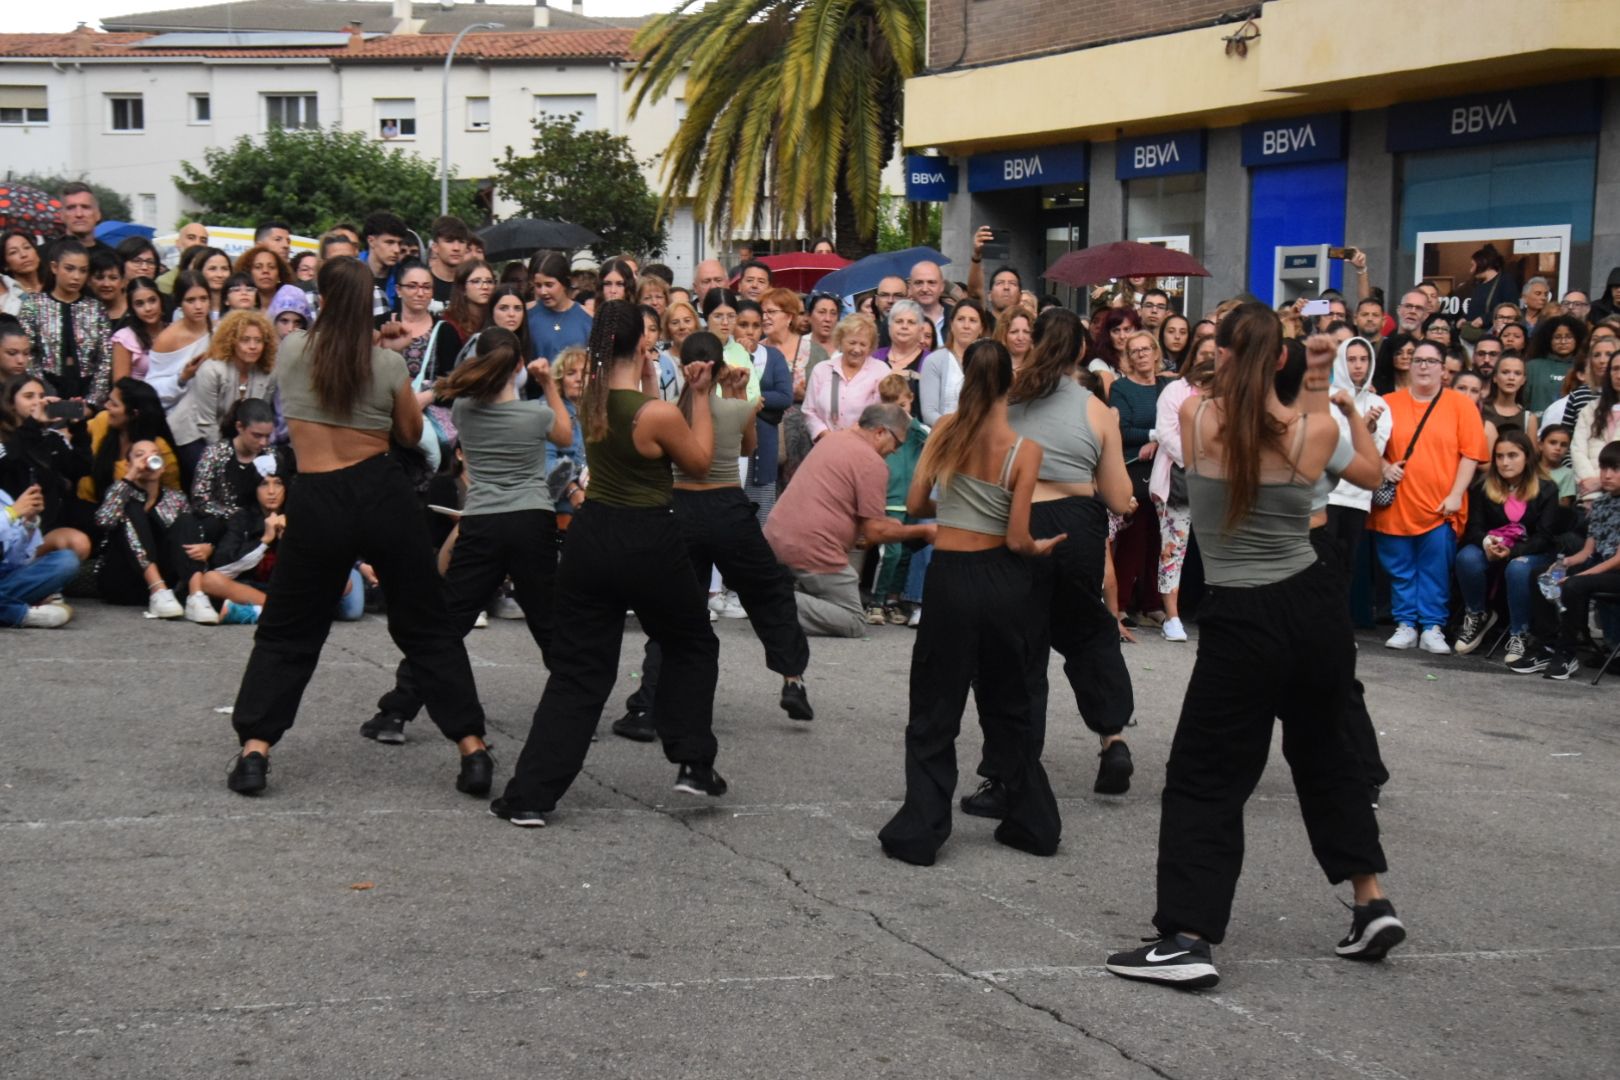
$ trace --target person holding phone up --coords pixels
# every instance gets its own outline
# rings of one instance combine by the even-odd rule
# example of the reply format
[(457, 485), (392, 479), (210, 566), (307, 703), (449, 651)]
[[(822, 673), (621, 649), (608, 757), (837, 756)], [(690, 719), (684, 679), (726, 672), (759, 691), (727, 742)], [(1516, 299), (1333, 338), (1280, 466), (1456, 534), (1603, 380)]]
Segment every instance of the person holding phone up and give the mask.
[(63, 401), (48, 395), (42, 380), (24, 374), (0, 384), (0, 488), (16, 501), (30, 488), (38, 488), (45, 504), (35, 520), (41, 552), (68, 550), (80, 561), (90, 558), (92, 542), (82, 530), (67, 525), (75, 484), (90, 471), (91, 452), (83, 402)]

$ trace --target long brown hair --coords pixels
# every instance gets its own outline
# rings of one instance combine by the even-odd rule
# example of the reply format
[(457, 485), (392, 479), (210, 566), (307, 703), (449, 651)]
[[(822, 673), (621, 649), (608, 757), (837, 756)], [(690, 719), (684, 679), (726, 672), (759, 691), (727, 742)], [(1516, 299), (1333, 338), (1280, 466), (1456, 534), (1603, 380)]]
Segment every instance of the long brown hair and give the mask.
[(323, 264), (316, 279), (322, 302), (320, 316), (307, 334), (306, 347), (312, 388), (323, 409), (343, 419), (351, 416), (356, 399), (371, 380), (371, 350), (373, 341), (372, 312), (374, 277), (368, 266), (353, 257), (339, 257)]
[(523, 355), (516, 335), (502, 327), (490, 327), (479, 334), (474, 352), (449, 374), (438, 379), (434, 384), (434, 393), (439, 399), (450, 400), (460, 397), (468, 397), (479, 403), (487, 403), (495, 399), (511, 384)]
[(1064, 308), (1052, 307), (1043, 312), (1035, 319), (1031, 349), (1024, 364), (1015, 375), (1008, 396), (1011, 404), (1039, 400), (1055, 392), (1061, 380), (1069, 375), (1072, 366), (1083, 359), (1090, 344), (1087, 332), (1078, 316)]
[(587, 347), (588, 359), (580, 411), (587, 442), (599, 442), (609, 434), (607, 404), (609, 395), (608, 378), (613, 366), (624, 360), (641, 361), (641, 346), (645, 331), (645, 323), (638, 305), (625, 301), (605, 301), (598, 306)]
[[(707, 363), (712, 367), (712, 384), (718, 388), (721, 384), (721, 377), (728, 367), (724, 359), (724, 346), (718, 336), (710, 332), (699, 330), (689, 335), (683, 344), (679, 363), (683, 366), (688, 364)], [(677, 403), (689, 425), (692, 420), (692, 399), (693, 391), (689, 382), (683, 385)]]
[(963, 380), (956, 412), (943, 419), (931, 432), (917, 467), (918, 474), (927, 477), (931, 483), (944, 487), (955, 474), (965, 468), (979, 444), (984, 424), (996, 403), (1006, 396), (1014, 381), (1011, 357), (1004, 345), (992, 339), (981, 339), (968, 346), (963, 358)]
[(493, 279), (495, 273), (486, 262), (476, 259), (467, 259), (458, 268), (453, 281), (451, 296), (444, 314), (444, 319), (452, 324), (465, 340), (481, 330), (487, 319), (488, 311), (493, 305), (493, 288), (490, 301), (476, 315), (467, 296), (466, 282), (477, 269), (489, 271)]
[(1282, 352), (1282, 326), (1276, 314), (1264, 303), (1246, 302), (1233, 309), (1217, 326), (1216, 348), (1228, 350), (1231, 357), (1219, 365), (1206, 393), (1222, 405), (1221, 433), (1228, 500), (1223, 530), (1230, 532), (1253, 509), (1260, 484), (1261, 452), (1268, 447), (1284, 454), (1283, 437), (1287, 426), (1271, 414), (1269, 407), (1278, 360)]
[[(1494, 503), (1502, 504), (1510, 494), (1526, 502), (1534, 500), (1539, 493), (1543, 470), (1539, 453), (1527, 434), (1519, 429), (1512, 428), (1500, 432), (1493, 447), (1482, 486), (1485, 495)], [(1516, 484), (1510, 483), (1498, 471), (1496, 451), (1505, 442), (1517, 447), (1525, 457), (1524, 467)]]

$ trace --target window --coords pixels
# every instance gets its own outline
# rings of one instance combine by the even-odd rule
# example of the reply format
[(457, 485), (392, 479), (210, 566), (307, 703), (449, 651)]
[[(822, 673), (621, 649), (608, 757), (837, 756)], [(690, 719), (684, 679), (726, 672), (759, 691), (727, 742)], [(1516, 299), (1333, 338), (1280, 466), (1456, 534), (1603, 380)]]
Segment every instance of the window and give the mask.
[(144, 131), (144, 104), (142, 95), (106, 95), (109, 106), (109, 130), (113, 132), (128, 133), (138, 133)]
[(467, 97), (466, 102), (466, 129), (472, 131), (486, 131), (490, 129), (490, 99), (486, 97)]
[(13, 125), (48, 124), (47, 92), (45, 86), (13, 85), (0, 85), (0, 125)]
[(290, 95), (265, 95), (267, 129), (282, 130), (314, 129), (319, 127), (317, 108), (317, 96), (313, 94), (294, 94)]
[(546, 117), (561, 119), (575, 113), (579, 114), (576, 127), (582, 131), (598, 127), (596, 94), (580, 95), (534, 95), (534, 116), (536, 120)]
[(385, 140), (400, 139), (414, 139), (416, 132), (415, 99), (373, 99), (376, 117), (376, 129), (378, 137)]
[(189, 95), (189, 123), (195, 125), (207, 125), (211, 123), (211, 95), (194, 93)]
[(137, 223), (150, 226), (155, 226), (157, 222), (157, 196), (152, 193), (141, 193), (136, 196), (134, 208), (134, 215)]

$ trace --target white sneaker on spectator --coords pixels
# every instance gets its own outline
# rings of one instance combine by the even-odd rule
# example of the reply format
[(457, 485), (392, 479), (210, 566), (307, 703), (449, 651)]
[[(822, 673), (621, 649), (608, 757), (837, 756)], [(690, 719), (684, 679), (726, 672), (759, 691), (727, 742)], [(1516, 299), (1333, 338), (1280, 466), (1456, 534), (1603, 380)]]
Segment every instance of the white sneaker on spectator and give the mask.
[(1439, 626), (1431, 626), (1422, 633), (1420, 640), (1420, 646), (1424, 651), (1434, 654), (1450, 654), (1452, 650), (1445, 638), (1443, 628)]
[(219, 617), (208, 597), (203, 592), (197, 592), (189, 595), (184, 608), (184, 616), (186, 620), (200, 625), (218, 625)]
[(729, 619), (742, 619), (747, 617), (747, 613), (741, 604), (736, 593), (728, 590), (719, 595), (724, 599), (717, 611), (719, 617)]
[(57, 628), (66, 624), (72, 618), (72, 611), (67, 605), (54, 603), (30, 607), (26, 613), (20, 626), (24, 628)]
[(490, 625), (488, 616), (486, 612), (480, 610), (476, 617), (472, 628), (479, 629), (487, 629)]
[(148, 607), (145, 617), (152, 619), (167, 619), (180, 618), (185, 615), (185, 610), (169, 588), (162, 588), (151, 593)]
[(907, 624), (908, 627), (915, 629), (920, 626), (922, 615), (922, 605), (918, 603), (913, 605)]
[(1417, 630), (1409, 624), (1400, 624), (1393, 635), (1384, 643), (1386, 648), (1397, 649), (1411, 649), (1418, 643), (1419, 637)]
[(503, 596), (494, 603), (492, 611), (493, 616), (500, 619), (517, 620), (525, 617), (521, 607), (511, 596)]
[(1179, 617), (1167, 618), (1161, 626), (1163, 636), (1166, 640), (1174, 642), (1185, 642), (1189, 640), (1183, 624)]
[(1510, 665), (1520, 662), (1529, 652), (1528, 634), (1512, 633), (1507, 640), (1507, 648), (1504, 657), (1504, 663)]

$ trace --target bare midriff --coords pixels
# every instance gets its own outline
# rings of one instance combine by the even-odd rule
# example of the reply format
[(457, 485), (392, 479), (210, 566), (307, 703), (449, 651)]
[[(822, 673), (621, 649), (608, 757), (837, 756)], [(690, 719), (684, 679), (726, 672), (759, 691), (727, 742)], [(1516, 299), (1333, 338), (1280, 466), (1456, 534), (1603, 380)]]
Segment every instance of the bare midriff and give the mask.
[(940, 525), (937, 529), (934, 545), (935, 549), (941, 551), (970, 552), (984, 551), (1005, 546), (1006, 542), (1005, 535), (982, 533)]
[(365, 430), (341, 427), (316, 422), (290, 419), (287, 422), (300, 473), (322, 473), (347, 468), (387, 452), (389, 448), (390, 431), (384, 430)]
[(1062, 483), (1038, 479), (1031, 498), (1032, 502), (1054, 501), (1074, 497), (1092, 497), (1095, 493), (1095, 485), (1090, 483)]

